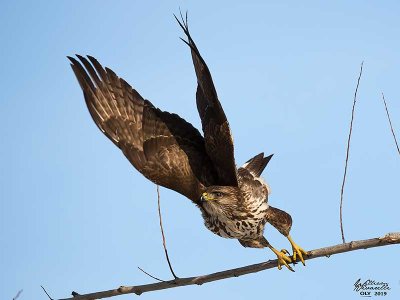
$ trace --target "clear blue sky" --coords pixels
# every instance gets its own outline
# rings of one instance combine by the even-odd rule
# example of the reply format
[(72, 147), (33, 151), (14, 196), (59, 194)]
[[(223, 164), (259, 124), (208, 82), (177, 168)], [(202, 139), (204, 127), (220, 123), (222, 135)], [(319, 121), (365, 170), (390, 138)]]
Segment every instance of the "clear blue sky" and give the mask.
[[(365, 61), (356, 113), (344, 206), (344, 226), (348, 240), (364, 239), (399, 230), (399, 184), (400, 162), (387, 122), (380, 94), (384, 90), (392, 115), (393, 122), (400, 137), (400, 26), (398, 1), (253, 1), (249, 4), (243, 1), (4, 1), (0, 10), (1, 67), (0, 128), (0, 299), (12, 299), (19, 289), (24, 289), (20, 299), (46, 299), (39, 285), (44, 285), (54, 298), (66, 297), (73, 289), (81, 293), (113, 288), (120, 285), (143, 284), (153, 281), (138, 270), (137, 265), (160, 278), (170, 278), (162, 247), (157, 214), (156, 187), (133, 168), (116, 147), (101, 134), (91, 119), (66, 57), (75, 53), (93, 55), (128, 81), (146, 98), (162, 109), (177, 113), (199, 128), (199, 119), (195, 105), (196, 82), (189, 50), (178, 38), (182, 33), (171, 14), (188, 9), (191, 31), (211, 71), (234, 136), (236, 161), (238, 166), (260, 151), (276, 154), (263, 175), (272, 187), (271, 204), (289, 212), (294, 220), (292, 236), (306, 250), (340, 243), (339, 216), (339, 199), (352, 99), (361, 61)], [(385, 299), (400, 299), (399, 247), (391, 246), (308, 261), (306, 267), (298, 265), (295, 272), (273, 270), (204, 285), (167, 290), (143, 295), (143, 299), (278, 299), (359, 299), (352, 286), (358, 278), (385, 281), (393, 288)], [(161, 189), (164, 224), (171, 260), (178, 276), (193, 276), (272, 259), (275, 255), (269, 250), (244, 249), (237, 241), (219, 238), (205, 229), (198, 209), (178, 193)], [(271, 227), (267, 227), (265, 235), (276, 248), (289, 248), (289, 243)], [(133, 299), (131, 294), (118, 299)]]

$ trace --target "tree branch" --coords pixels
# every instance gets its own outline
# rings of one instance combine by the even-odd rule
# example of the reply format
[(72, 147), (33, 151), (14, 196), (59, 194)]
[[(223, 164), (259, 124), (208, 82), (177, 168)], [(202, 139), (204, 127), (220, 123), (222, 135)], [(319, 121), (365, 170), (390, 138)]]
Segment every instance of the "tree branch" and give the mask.
[[(168, 251), (166, 245), (166, 241), (164, 233), (162, 221), (162, 217), (160, 203), (160, 198), (159, 185), (157, 185), (158, 207), (159, 224), (162, 237), (163, 246), (165, 254), (166, 259), (170, 270), (172, 275), (176, 279), (178, 278), (175, 273), (172, 267), (172, 265), (169, 258)], [(167, 282), (154, 276), (142, 269), (143, 268), (138, 267), (139, 270), (150, 277), (160, 282)]]
[(392, 134), (392, 135), (394, 139), (397, 150), (400, 156), (400, 150), (394, 130), (392, 124), (389, 112), (385, 98), (385, 97), (382, 91), (382, 97), (384, 104), (388, 120)]
[(44, 287), (42, 285), (41, 287), (49, 299), (50, 300), (54, 300), (48, 293)]
[(163, 247), (164, 249), (166, 259), (170, 270), (174, 278), (176, 279), (178, 278), (175, 273), (173, 269), (169, 258), (168, 251), (166, 245), (166, 241), (163, 228), (162, 221), (162, 217), (160, 205), (160, 198), (159, 185), (157, 185), (158, 212), (159, 218), (159, 223), (162, 236)]
[[(78, 295), (72, 298), (59, 299), (62, 300), (88, 300), (99, 299), (133, 293), (137, 295), (148, 292), (190, 285), (201, 285), (210, 282), (234, 277), (238, 277), (247, 274), (259, 272), (267, 269), (271, 269), (277, 267), (277, 260), (270, 260), (266, 262), (255, 264), (205, 275), (185, 278), (180, 278), (173, 280), (142, 285), (132, 286), (122, 286), (116, 289), (86, 294)], [(320, 257), (328, 257), (332, 255), (361, 249), (365, 249), (395, 244), (400, 244), (400, 232), (396, 232), (394, 233), (389, 233), (382, 237), (375, 238), (350, 242), (313, 250), (308, 252), (304, 259), (308, 260)]]
[(13, 300), (17, 300), (17, 299), (21, 294), (23, 291), (23, 289), (19, 290), (15, 297), (14, 296)]
[(342, 211), (343, 203), (343, 198), (344, 188), (346, 180), (347, 171), (351, 138), (353, 125), (355, 111), (355, 107), (357, 99), (357, 94), (363, 69), (363, 62), (362, 61), (356, 87), (354, 94), (352, 110), (351, 115), (351, 119), (348, 138), (347, 143), (347, 148), (346, 152), (345, 165), (343, 179), (341, 188), (340, 201), (340, 225), (342, 240), (343, 243), (345, 243), (345, 239), (343, 225)]

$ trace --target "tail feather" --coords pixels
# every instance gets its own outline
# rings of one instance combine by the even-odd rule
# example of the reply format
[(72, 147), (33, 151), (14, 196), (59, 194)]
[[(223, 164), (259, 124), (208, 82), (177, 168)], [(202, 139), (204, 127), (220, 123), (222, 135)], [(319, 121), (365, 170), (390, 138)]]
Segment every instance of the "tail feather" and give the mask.
[(243, 165), (243, 168), (247, 169), (250, 172), (254, 175), (258, 177), (259, 177), (271, 159), (273, 155), (273, 154), (270, 155), (266, 157), (264, 157), (264, 153), (260, 153), (252, 158)]

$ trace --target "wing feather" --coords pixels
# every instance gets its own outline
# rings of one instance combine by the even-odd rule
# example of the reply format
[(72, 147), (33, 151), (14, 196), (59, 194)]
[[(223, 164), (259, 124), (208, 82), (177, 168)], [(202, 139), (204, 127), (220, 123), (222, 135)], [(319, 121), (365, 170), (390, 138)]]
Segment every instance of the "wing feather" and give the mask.
[(234, 156), (234, 149), (233, 140), (228, 121), (221, 105), (218, 99), (217, 93), (209, 70), (190, 34), (187, 21), (187, 14), (185, 21), (181, 14), (181, 21), (175, 16), (176, 19), (189, 41), (183, 40), (190, 48), (198, 84), (196, 95), (197, 106), (202, 123), (202, 127), (204, 134), (205, 144), (206, 150), (214, 165), (219, 176), (219, 184), (222, 185), (238, 186), (236, 167)]
[(114, 144), (118, 146), (133, 166), (147, 178), (155, 183), (174, 190), (182, 194), (197, 203), (205, 186), (214, 185), (217, 181), (218, 175), (206, 151), (204, 140), (198, 130), (177, 115), (162, 111), (157, 108), (149, 101), (142, 98), (140, 94), (125, 81), (117, 76), (111, 69), (102, 67), (96, 59), (90, 56), (87, 58), (77, 55), (79, 61), (73, 57), (69, 57), (74, 72), (82, 89), (88, 109), (94, 121), (99, 128)]

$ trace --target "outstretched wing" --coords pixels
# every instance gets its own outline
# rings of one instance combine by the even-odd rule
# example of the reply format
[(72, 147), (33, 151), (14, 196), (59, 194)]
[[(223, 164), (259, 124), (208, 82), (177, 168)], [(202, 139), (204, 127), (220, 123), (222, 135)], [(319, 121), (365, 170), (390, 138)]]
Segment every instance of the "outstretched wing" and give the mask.
[(175, 16), (177, 21), (183, 30), (189, 41), (182, 40), (191, 48), (191, 53), (198, 84), (196, 94), (196, 98), (197, 106), (202, 123), (202, 127), (204, 134), (205, 144), (206, 150), (214, 165), (219, 176), (219, 184), (222, 185), (238, 186), (236, 168), (234, 157), (234, 148), (232, 136), (230, 130), (229, 124), (218, 98), (212, 79), (210, 72), (205, 62), (201, 56), (189, 32), (186, 14), (186, 22), (181, 15), (181, 21)]
[(203, 187), (216, 183), (217, 174), (206, 152), (203, 138), (197, 129), (177, 115), (162, 111), (154, 107), (151, 102), (143, 99), (140, 94), (121, 78), (108, 68), (103, 68), (95, 58), (88, 56), (88, 59), (78, 55), (80, 62), (70, 56), (71, 66), (83, 91), (85, 100), (90, 113), (97, 126), (115, 145), (119, 147), (135, 168), (150, 180), (157, 184), (174, 190), (184, 195), (195, 202), (199, 201)]

